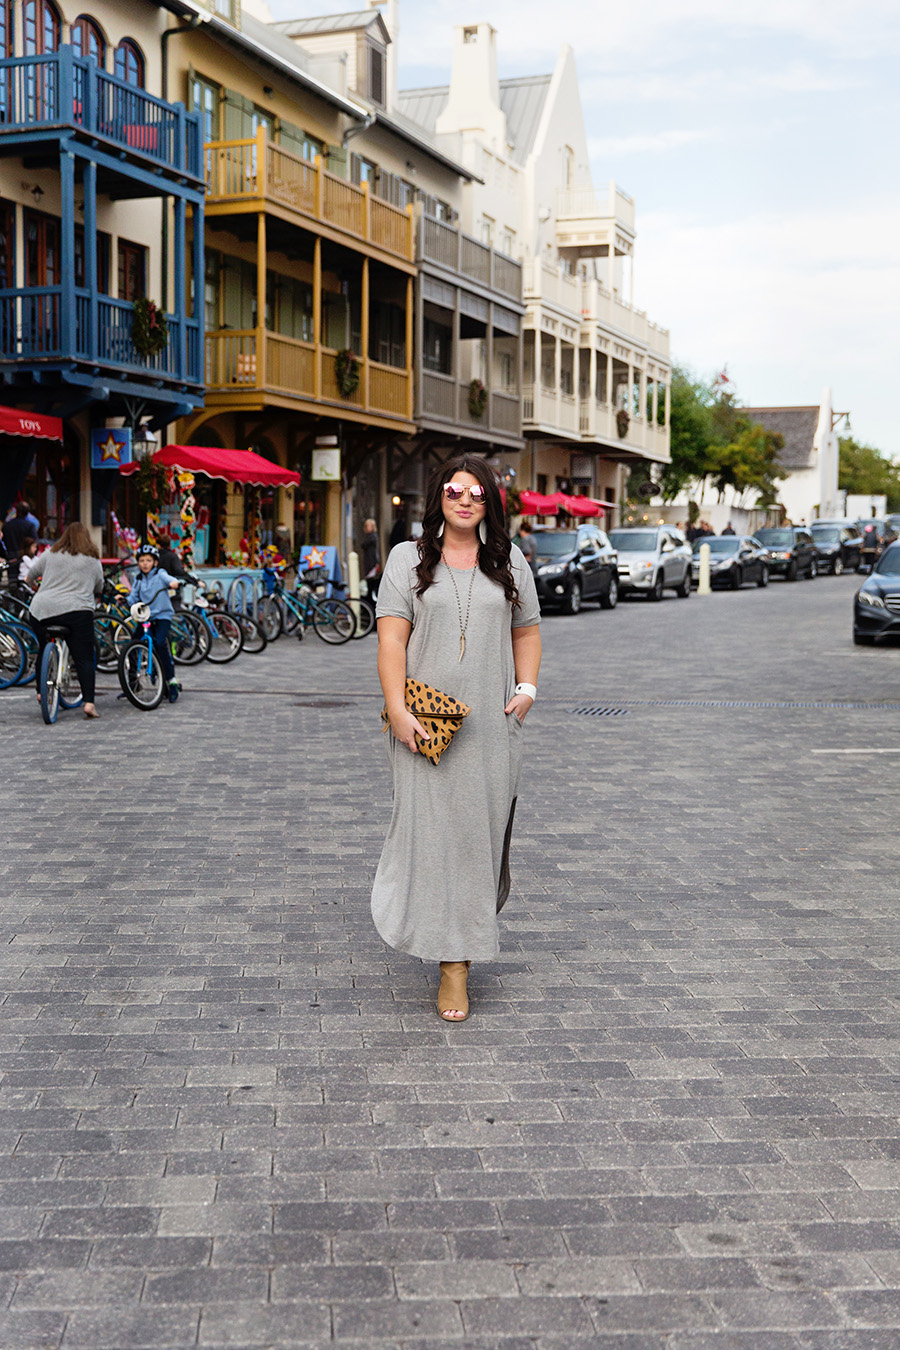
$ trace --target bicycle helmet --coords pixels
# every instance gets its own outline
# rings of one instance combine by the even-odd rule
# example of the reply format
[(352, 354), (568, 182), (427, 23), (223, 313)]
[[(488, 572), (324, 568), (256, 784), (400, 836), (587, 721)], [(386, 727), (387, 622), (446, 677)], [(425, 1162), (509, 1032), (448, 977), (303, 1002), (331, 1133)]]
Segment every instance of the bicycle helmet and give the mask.
[(159, 550), (156, 545), (149, 543), (140, 545), (135, 556), (139, 559), (143, 555), (147, 555), (152, 556), (158, 563), (159, 559)]

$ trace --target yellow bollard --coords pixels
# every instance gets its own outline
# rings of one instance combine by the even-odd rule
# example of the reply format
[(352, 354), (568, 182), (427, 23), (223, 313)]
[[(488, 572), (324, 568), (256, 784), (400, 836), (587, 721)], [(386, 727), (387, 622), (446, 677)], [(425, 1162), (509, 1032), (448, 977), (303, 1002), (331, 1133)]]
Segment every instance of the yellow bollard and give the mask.
[(357, 552), (351, 551), (348, 555), (348, 592), (351, 608), (358, 624), (360, 613), (359, 597), (360, 593), (360, 581), (359, 558)]
[(702, 543), (699, 552), (699, 571), (697, 595), (711, 595), (710, 572), (710, 561), (711, 551), (708, 543)]

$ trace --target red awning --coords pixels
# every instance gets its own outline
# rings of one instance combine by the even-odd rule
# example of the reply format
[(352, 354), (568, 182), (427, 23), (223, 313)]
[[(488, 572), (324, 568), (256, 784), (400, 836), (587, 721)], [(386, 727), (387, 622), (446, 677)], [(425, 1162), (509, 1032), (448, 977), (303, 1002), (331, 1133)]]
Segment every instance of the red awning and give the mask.
[(529, 490), (523, 490), (520, 494), (520, 501), (523, 508), (523, 514), (534, 515), (556, 515), (559, 508), (559, 501), (555, 498)]
[[(223, 449), (169, 444), (152, 454), (152, 462), (167, 467), (193, 473), (201, 473), (211, 478), (260, 486), (279, 486), (298, 485), (300, 481), (299, 473), (285, 469), (250, 450)], [(121, 465), (120, 473), (129, 474), (137, 471), (137, 461)]]
[(0, 406), (0, 433), (13, 436), (37, 438), (63, 442), (63, 421), (59, 418)]

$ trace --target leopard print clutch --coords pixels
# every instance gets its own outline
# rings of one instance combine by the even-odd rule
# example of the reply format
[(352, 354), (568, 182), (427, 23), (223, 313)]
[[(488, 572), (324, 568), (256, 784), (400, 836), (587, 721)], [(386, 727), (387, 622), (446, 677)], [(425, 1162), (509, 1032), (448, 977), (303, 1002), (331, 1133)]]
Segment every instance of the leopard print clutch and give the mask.
[[(429, 734), (430, 740), (426, 741), (417, 735), (417, 751), (433, 764), (437, 764), (464, 719), (472, 711), (468, 706), (428, 685), (408, 677), (405, 686), (405, 702), (407, 707)], [(385, 733), (390, 729), (386, 706), (381, 713)]]

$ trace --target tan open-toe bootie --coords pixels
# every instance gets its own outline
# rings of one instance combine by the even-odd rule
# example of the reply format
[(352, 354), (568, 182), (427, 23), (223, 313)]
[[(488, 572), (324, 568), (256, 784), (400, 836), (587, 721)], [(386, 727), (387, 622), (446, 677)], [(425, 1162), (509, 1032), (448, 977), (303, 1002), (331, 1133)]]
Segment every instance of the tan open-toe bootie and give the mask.
[[(437, 1000), (437, 1010), (442, 1019), (449, 1022), (461, 1022), (467, 1019), (469, 1012), (469, 1006), (466, 986), (470, 962), (466, 961), (440, 963), (441, 977)], [(462, 1016), (447, 1016), (450, 1011), (458, 1011)]]

